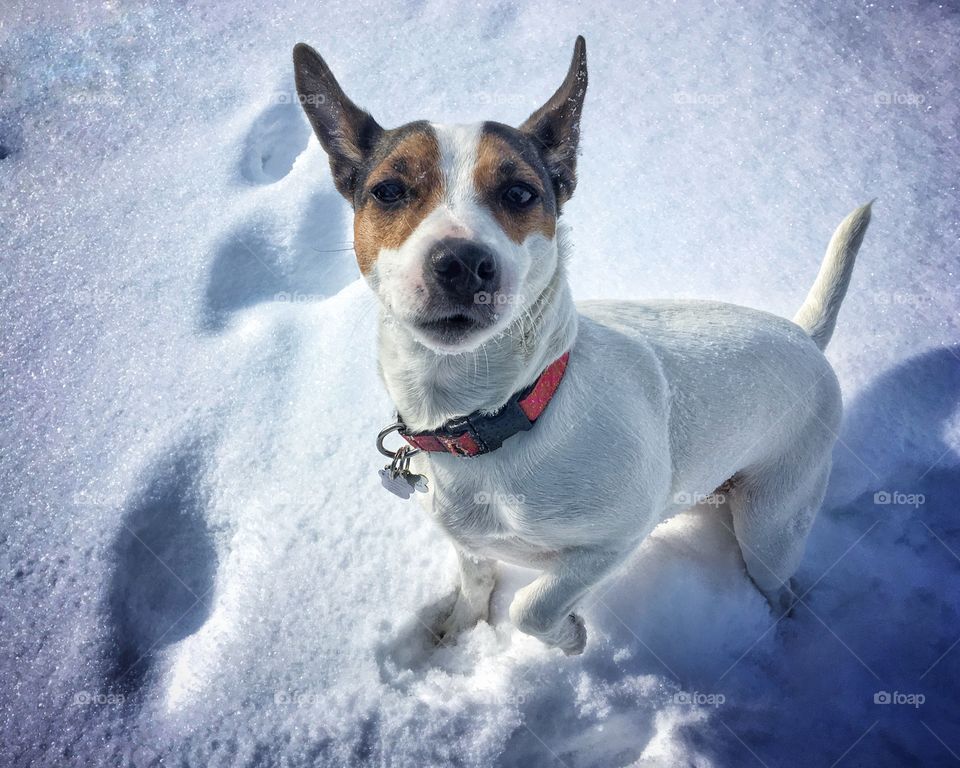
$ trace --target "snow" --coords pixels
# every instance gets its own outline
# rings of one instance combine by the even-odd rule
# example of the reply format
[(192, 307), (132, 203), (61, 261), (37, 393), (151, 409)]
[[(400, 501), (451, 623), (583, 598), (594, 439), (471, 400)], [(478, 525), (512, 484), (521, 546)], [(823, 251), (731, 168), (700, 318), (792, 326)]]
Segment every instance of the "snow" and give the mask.
[[(959, 758), (954, 708), (960, 681), (960, 524), (960, 319), (958, 315), (957, 73), (960, 17), (947, 5), (695, 4), (413, 3), (279, 1), (267, 12), (257, 5), (7, 4), (0, 13), (0, 399), (2, 738), (3, 765), (260, 766), (344, 765), (940, 765)], [(491, 617), (451, 648), (427, 650), (417, 617), (435, 609), (454, 581), (451, 548), (416, 507), (381, 492), (372, 440), (391, 412), (375, 371), (375, 306), (354, 265), (348, 213), (293, 97), (289, 50), (301, 39), (320, 49), (349, 93), (388, 126), (418, 118), (520, 122), (561, 81), (577, 32), (587, 38), (590, 72), (578, 190), (567, 211), (574, 248), (571, 281), (577, 298), (697, 297), (730, 300), (790, 316), (803, 299), (834, 226), (857, 204), (879, 198), (829, 353), (848, 405), (827, 502), (815, 526), (798, 579), (809, 592), (794, 617), (776, 623), (746, 578), (728, 522), (711, 507), (699, 507), (659, 527), (631, 562), (585, 609), (590, 637), (585, 655), (570, 659), (513, 630), (506, 616), (511, 596), (532, 574), (505, 567)]]

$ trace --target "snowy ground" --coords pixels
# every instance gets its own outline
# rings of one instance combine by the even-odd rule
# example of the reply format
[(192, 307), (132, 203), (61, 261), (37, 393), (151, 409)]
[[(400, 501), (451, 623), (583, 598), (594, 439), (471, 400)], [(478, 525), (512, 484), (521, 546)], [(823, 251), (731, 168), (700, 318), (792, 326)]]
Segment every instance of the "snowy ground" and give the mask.
[[(0, 761), (3, 765), (288, 766), (363, 764), (400, 766), (947, 765), (960, 761), (956, 700), (960, 690), (960, 321), (958, 317), (958, 98), (960, 14), (932, 3), (831, 5), (575, 3), (325, 2), (148, 8), (138, 5), (15, 2), (0, 9), (0, 492), (3, 595), (0, 607)], [(577, 32), (588, 38), (590, 73), (579, 190), (567, 212), (575, 247), (572, 280), (576, 297), (716, 297), (790, 315), (803, 299), (833, 227), (855, 205), (877, 196), (873, 219), (830, 352), (849, 407), (827, 503), (814, 529), (799, 577), (809, 592), (794, 618), (776, 624), (747, 580), (723, 515), (699, 508), (660, 527), (621, 577), (584, 611), (592, 635), (584, 656), (569, 659), (514, 631), (505, 617), (511, 594), (530, 574), (505, 569), (493, 617), (451, 649), (422, 650), (415, 616), (451, 586), (455, 567), (447, 544), (416, 508), (380, 491), (372, 439), (391, 411), (374, 371), (374, 305), (352, 262), (348, 213), (293, 97), (289, 49), (303, 39), (326, 55), (349, 93), (389, 126), (412, 119), (520, 121), (560, 83)]]

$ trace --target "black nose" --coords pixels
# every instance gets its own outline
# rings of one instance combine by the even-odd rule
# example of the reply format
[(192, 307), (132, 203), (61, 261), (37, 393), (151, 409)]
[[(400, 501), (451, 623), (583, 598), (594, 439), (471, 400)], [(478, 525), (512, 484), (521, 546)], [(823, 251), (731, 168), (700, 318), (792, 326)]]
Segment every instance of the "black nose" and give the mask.
[[(437, 285), (449, 298), (461, 303), (467, 304), (477, 302), (477, 294), (492, 294), (499, 288), (499, 271), (495, 254), (487, 248), (471, 240), (456, 238), (447, 238), (437, 243), (432, 247), (428, 257), (429, 268)], [(489, 302), (489, 296), (480, 298), (480, 302)]]

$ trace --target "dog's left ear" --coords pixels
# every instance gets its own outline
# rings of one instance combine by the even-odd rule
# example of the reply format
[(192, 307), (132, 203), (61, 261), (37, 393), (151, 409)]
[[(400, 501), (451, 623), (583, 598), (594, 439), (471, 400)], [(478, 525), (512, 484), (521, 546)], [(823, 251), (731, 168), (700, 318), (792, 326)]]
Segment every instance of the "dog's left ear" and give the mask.
[(296, 85), (300, 102), (321, 144), (328, 155), (335, 185), (342, 195), (352, 204), (363, 163), (383, 133), (383, 129), (369, 113), (356, 106), (344, 93), (327, 64), (317, 52), (307, 44), (299, 43), (294, 47), (293, 58)]
[(555, 94), (520, 126), (520, 130), (532, 138), (537, 147), (553, 182), (558, 204), (562, 204), (572, 196), (576, 185), (576, 159), (580, 129), (580, 121), (586, 88), (588, 84), (585, 39), (578, 35), (571, 64), (565, 79)]

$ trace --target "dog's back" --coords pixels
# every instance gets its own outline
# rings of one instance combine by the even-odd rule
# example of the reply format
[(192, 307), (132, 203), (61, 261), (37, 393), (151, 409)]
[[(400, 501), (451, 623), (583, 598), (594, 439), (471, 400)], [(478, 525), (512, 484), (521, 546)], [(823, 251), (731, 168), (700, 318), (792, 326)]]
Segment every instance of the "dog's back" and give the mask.
[(765, 312), (726, 303), (706, 301), (588, 301), (577, 304), (582, 315), (608, 330), (649, 346), (660, 365), (663, 377), (669, 382), (669, 426), (674, 492), (682, 499), (698, 493), (708, 493), (735, 473), (765, 456), (778, 455), (812, 417), (835, 432), (841, 415), (841, 397), (837, 380), (827, 360), (808, 334), (793, 322)]
[(819, 274), (793, 321), (751, 308), (711, 301), (585, 302), (577, 306), (582, 314), (610, 330), (650, 346), (661, 367), (660, 373), (669, 384), (669, 426), (674, 490), (703, 492), (703, 488), (725, 482), (735, 472), (742, 472), (785, 455), (789, 447), (811, 442), (832, 444), (840, 425), (842, 400), (837, 378), (822, 352), (829, 341), (850, 280), (856, 256), (870, 220), (871, 207), (868, 203), (845, 217), (830, 240)]

